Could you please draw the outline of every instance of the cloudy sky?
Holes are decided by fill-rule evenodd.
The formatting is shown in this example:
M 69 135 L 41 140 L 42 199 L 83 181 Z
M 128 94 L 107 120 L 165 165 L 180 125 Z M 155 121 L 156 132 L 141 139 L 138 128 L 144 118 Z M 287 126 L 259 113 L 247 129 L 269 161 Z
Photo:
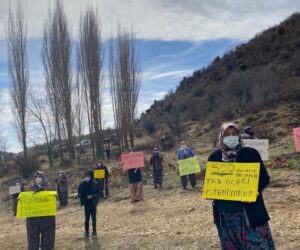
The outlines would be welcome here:
M 276 25 L 293 13 L 300 11 L 300 0 L 194 0 L 63 0 L 64 6 L 71 29 L 73 39 L 75 45 L 78 34 L 78 22 L 81 10 L 88 4 L 97 8 L 101 21 L 104 41 L 107 41 L 110 35 L 115 32 L 115 25 L 119 22 L 135 32 L 142 62 L 143 76 L 138 108 L 139 114 L 147 109 L 155 99 L 161 99 L 170 89 L 174 90 L 184 76 L 190 75 L 193 71 L 208 65 L 217 55 L 221 56 L 227 51 L 239 44 L 245 42 L 259 32 L 269 27 Z M 43 23 L 48 14 L 48 8 L 53 5 L 53 1 L 45 0 L 21 0 L 28 26 L 28 51 L 30 71 L 30 85 L 44 84 L 43 71 L 40 55 Z M 7 63 L 6 34 L 9 5 L 15 6 L 16 0 L 0 0 L 0 84 L 3 110 L 1 115 L 0 126 L 3 135 L 7 137 L 10 146 L 9 150 L 16 152 L 20 150 L 14 131 L 11 125 L 11 115 L 9 103 L 9 79 L 7 73 Z M 112 125 L 111 105 L 109 95 L 104 94 L 104 118 L 106 126 Z

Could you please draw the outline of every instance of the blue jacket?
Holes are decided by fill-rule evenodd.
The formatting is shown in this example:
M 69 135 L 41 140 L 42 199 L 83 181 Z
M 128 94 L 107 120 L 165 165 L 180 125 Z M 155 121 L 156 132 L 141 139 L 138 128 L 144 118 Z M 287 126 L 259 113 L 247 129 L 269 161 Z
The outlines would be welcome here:
M 186 148 L 184 151 L 183 148 L 180 148 L 178 151 L 178 160 L 182 160 L 187 158 L 195 156 L 194 155 L 194 153 L 190 147 L 186 147 Z

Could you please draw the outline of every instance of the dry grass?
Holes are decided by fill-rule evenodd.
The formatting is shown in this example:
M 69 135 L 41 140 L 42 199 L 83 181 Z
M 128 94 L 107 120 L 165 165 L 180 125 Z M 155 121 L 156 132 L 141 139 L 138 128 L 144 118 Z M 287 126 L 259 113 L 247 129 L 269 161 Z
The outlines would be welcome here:
M 133 205 L 129 203 L 129 194 L 127 189 L 112 189 L 111 198 L 99 205 L 97 218 L 98 226 L 98 240 L 84 240 L 83 235 L 83 223 L 84 219 L 83 210 L 79 205 L 77 200 L 72 200 L 68 208 L 58 210 L 56 234 L 56 249 L 132 249 L 220 249 L 216 230 L 212 219 L 211 202 L 200 199 L 199 189 L 183 191 L 180 188 L 179 177 L 173 174 L 168 174 L 165 178 L 164 188 L 160 190 L 153 190 L 151 185 L 145 185 L 145 201 Z M 264 195 L 271 219 L 270 224 L 277 249 L 290 250 L 300 249 L 300 205 L 299 201 L 300 189 L 299 181 L 300 177 L 299 173 L 292 170 L 282 170 L 279 174 L 277 169 L 274 175 L 275 181 L 294 180 L 287 186 L 271 187 L 266 190 Z M 1 213 L 0 222 L 1 226 L 0 233 L 0 241 L 1 249 L 26 249 L 26 228 L 24 219 L 17 219 L 6 213 Z

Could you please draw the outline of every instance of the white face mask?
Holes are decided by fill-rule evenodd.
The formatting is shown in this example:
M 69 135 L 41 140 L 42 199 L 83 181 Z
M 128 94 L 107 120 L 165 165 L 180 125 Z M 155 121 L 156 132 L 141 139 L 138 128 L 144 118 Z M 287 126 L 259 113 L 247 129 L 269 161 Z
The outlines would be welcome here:
M 92 179 L 89 177 L 85 177 L 84 181 L 85 180 L 87 182 L 88 182 Z
M 35 180 L 35 182 L 37 185 L 41 185 L 42 183 L 42 178 L 40 177 L 36 177 Z
M 239 141 L 239 136 L 227 136 L 223 138 L 223 143 L 230 149 L 234 149 L 238 146 L 240 142 Z

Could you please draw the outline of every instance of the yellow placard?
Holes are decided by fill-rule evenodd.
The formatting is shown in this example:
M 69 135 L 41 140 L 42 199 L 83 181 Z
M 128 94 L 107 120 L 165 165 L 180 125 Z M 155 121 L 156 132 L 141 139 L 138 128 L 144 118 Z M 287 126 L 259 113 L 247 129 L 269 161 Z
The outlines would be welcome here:
M 17 218 L 41 217 L 46 216 L 55 216 L 56 214 L 56 200 L 57 192 L 55 191 L 41 191 L 36 193 L 32 192 L 22 192 L 20 193 L 18 198 L 17 213 Z
M 200 172 L 200 168 L 199 163 L 197 157 L 191 157 L 186 159 L 177 161 L 178 165 L 179 165 L 179 169 L 180 175 L 181 176 L 192 174 Z
M 94 178 L 97 179 L 104 179 L 105 175 L 105 170 L 103 169 L 95 169 L 94 172 Z
M 222 162 L 207 162 L 206 172 L 205 177 L 202 198 L 206 199 L 205 198 L 221 200 L 244 201 L 248 201 L 252 202 L 256 201 L 257 197 L 258 185 L 260 170 L 260 163 L 244 163 Z

